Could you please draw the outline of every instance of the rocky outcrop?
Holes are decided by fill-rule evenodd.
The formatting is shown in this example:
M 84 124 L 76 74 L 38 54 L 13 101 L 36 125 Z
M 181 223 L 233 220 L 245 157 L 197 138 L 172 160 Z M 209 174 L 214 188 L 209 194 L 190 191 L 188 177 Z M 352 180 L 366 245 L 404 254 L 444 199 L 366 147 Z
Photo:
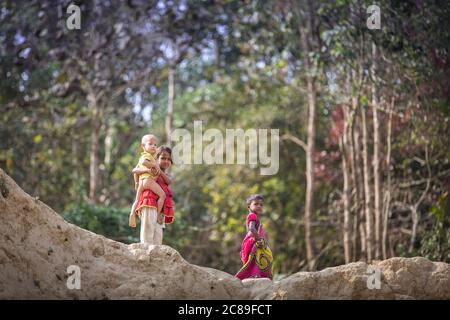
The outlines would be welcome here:
M 379 270 L 380 287 L 376 289 L 376 274 L 368 273 L 368 265 L 361 262 L 330 268 L 317 272 L 299 272 L 279 281 L 273 282 L 267 279 L 253 279 L 241 281 L 222 271 L 190 264 L 175 250 L 170 247 L 139 244 L 126 245 L 82 229 L 63 220 L 61 216 L 39 200 L 31 197 L 18 187 L 16 183 L 0 169 L 0 299 L 450 299 L 450 264 L 430 261 L 424 258 L 394 258 L 373 263 L 374 270 Z M 68 266 L 76 266 L 80 272 L 80 289 L 69 289 L 75 275 Z M 375 288 L 369 290 L 371 283 Z

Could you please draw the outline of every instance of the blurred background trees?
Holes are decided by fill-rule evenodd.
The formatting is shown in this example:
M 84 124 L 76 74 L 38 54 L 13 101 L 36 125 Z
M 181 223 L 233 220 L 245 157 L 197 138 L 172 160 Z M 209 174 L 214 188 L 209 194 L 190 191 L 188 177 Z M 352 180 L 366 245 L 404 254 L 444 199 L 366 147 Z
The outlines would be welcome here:
M 239 248 L 245 232 L 246 198 L 251 193 L 263 193 L 267 200 L 264 220 L 275 259 L 275 271 L 280 275 L 355 261 L 419 255 L 435 260 L 450 262 L 450 207 L 448 197 L 450 182 L 450 90 L 450 8 L 439 1 L 380 1 L 381 29 L 369 30 L 367 24 L 369 1 L 137 1 L 72 1 L 81 8 L 81 30 L 67 30 L 66 25 L 68 1 L 5 1 L 0 1 L 0 166 L 17 181 L 24 190 L 45 202 L 73 223 L 116 240 L 129 243 L 138 241 L 138 230 L 128 229 L 126 221 L 134 192 L 131 170 L 138 158 L 140 136 L 151 131 L 167 143 L 171 130 L 178 128 L 193 130 L 194 121 L 201 120 L 205 129 L 210 128 L 276 128 L 280 130 L 280 171 L 274 176 L 261 176 L 258 169 L 243 165 L 190 165 L 173 167 L 176 219 L 165 231 L 164 242 L 178 250 L 188 261 L 233 273 L 240 268 Z

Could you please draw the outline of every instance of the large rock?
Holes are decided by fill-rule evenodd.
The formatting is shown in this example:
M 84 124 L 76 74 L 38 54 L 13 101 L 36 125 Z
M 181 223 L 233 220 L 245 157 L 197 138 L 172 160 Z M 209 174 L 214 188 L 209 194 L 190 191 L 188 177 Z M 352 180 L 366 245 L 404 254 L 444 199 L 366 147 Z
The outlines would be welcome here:
M 0 169 L 0 299 L 427 299 L 450 299 L 450 264 L 432 262 L 424 258 L 394 258 L 374 263 L 374 267 L 380 270 L 381 289 L 368 289 L 368 282 L 372 284 L 367 264 L 361 262 L 330 268 L 317 272 L 299 272 L 279 281 L 273 282 L 267 279 L 252 279 L 241 281 L 222 271 L 190 264 L 175 250 L 165 245 L 157 246 L 142 244 L 124 245 L 65 222 L 62 217 L 40 201 L 31 197 L 18 187 L 16 183 Z M 80 289 L 69 289 L 67 285 L 70 274 L 66 269 L 72 265 L 78 266 L 81 272 Z

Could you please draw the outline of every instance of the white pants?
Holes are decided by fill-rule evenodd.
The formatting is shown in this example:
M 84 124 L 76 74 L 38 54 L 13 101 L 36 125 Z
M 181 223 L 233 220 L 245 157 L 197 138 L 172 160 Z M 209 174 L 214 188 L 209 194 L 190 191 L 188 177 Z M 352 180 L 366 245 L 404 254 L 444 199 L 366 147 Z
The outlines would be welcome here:
M 145 207 L 141 209 L 140 225 L 141 223 L 140 234 L 140 243 L 146 243 L 154 245 L 161 245 L 162 243 L 163 230 L 163 226 L 157 223 L 157 211 L 155 208 Z

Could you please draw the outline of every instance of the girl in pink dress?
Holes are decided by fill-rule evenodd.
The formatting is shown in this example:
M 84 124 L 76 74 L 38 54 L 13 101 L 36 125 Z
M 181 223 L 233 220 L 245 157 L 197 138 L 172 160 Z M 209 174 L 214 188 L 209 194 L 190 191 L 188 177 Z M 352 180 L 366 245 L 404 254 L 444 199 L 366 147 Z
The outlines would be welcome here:
M 240 253 L 243 266 L 235 276 L 240 279 L 253 278 L 268 278 L 272 279 L 272 264 L 273 260 L 272 253 L 265 238 L 265 233 L 260 218 L 263 213 L 263 205 L 264 199 L 262 195 L 257 194 L 250 196 L 247 200 L 247 204 L 249 211 L 246 223 L 247 229 L 247 233 L 242 243 L 241 251 Z

